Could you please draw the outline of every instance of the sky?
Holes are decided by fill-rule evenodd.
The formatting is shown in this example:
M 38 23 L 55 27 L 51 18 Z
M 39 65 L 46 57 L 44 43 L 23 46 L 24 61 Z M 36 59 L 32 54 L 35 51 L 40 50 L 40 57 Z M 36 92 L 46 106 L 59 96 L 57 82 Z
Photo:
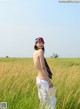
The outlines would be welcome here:
M 53 54 L 54 53 L 58 54 L 60 58 L 80 58 L 80 3 L 62 3 L 58 2 L 61 0 L 0 0 L 0 57 L 7 57 L 5 56 L 14 57 L 19 57 L 23 58 L 32 57 L 33 55 L 35 40 L 35 38 L 39 37 L 43 37 L 45 42 L 45 57 L 51 57 Z

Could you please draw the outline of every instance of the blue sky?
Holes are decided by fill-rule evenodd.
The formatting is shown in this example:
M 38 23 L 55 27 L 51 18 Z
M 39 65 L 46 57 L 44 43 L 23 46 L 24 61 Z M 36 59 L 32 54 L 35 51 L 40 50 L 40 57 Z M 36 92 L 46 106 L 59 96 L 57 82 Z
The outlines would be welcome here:
M 75 58 L 80 57 L 80 3 L 59 3 L 59 1 L 57 0 L 0 0 L 0 57 L 4 57 L 8 55 L 10 57 L 32 57 L 33 55 L 34 46 L 35 38 L 40 37 L 40 36 L 44 38 L 45 42 L 45 57 L 49 57 L 54 53 L 56 53 L 60 56 L 58 57 L 69 58 Z

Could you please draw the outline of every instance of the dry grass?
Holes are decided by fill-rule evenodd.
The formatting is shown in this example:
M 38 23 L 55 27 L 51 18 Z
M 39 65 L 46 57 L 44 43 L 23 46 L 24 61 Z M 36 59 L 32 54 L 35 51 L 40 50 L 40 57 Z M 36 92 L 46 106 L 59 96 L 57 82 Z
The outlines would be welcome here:
M 39 100 L 37 94 L 37 88 L 35 82 L 36 82 L 35 79 L 37 75 L 37 71 L 35 69 L 33 64 L 33 60 L 29 58 L 25 59 L 15 58 L 0 58 L 0 102 L 4 102 L 3 101 L 7 102 L 8 106 L 8 109 L 39 109 Z M 48 62 L 51 69 L 53 73 L 53 77 L 52 81 L 56 88 L 56 94 L 57 100 L 56 109 L 80 109 L 80 59 L 47 59 L 47 63 Z

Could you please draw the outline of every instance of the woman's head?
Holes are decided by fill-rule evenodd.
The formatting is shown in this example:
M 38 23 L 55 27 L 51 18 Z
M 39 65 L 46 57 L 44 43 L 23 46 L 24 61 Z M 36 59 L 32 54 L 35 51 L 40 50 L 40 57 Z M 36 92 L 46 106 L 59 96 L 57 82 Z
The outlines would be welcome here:
M 35 39 L 35 43 L 34 48 L 35 50 L 42 49 L 44 50 L 44 43 L 45 43 L 43 38 L 41 37 Z

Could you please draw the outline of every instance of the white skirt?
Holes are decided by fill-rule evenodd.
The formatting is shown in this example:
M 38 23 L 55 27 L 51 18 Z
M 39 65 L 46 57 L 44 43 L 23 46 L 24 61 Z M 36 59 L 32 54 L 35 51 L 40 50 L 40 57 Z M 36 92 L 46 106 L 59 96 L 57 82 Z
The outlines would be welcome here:
M 52 87 L 54 88 L 49 88 L 49 86 L 48 81 L 40 79 L 41 78 L 36 77 L 36 83 L 38 90 L 38 95 L 40 102 L 40 107 L 43 109 L 43 107 L 46 109 L 56 109 L 56 95 L 55 97 L 56 90 L 54 86 Z

